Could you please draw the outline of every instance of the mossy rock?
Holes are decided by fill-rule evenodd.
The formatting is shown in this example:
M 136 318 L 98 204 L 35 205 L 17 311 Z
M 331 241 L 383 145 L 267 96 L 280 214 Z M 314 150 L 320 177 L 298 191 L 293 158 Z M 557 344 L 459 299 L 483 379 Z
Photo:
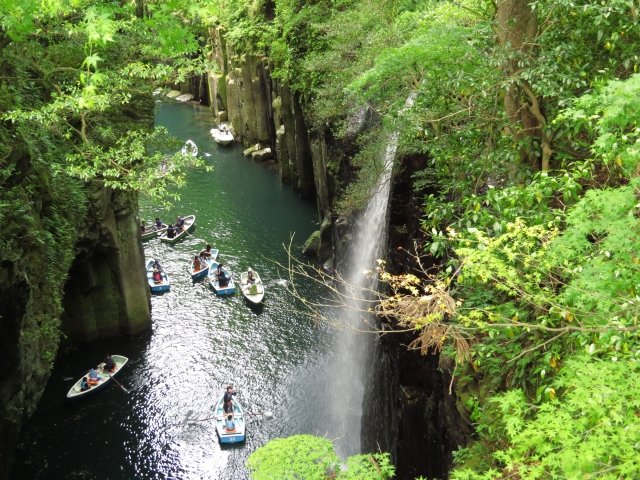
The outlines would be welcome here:
M 302 253 L 306 256 L 312 257 L 317 256 L 321 243 L 321 231 L 317 230 L 312 233 L 305 243 L 302 249 Z

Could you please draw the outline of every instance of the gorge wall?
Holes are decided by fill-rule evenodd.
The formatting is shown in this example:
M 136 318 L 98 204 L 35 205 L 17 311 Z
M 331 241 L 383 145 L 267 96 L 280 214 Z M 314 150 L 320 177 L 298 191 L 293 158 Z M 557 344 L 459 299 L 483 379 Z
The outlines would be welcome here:
M 308 254 L 327 260 L 332 257 L 331 241 L 332 203 L 340 183 L 329 172 L 339 169 L 343 157 L 342 148 L 326 140 L 324 134 L 309 130 L 301 100 L 287 85 L 272 78 L 271 73 L 272 67 L 266 57 L 238 53 L 231 44 L 227 42 L 221 28 L 209 28 L 208 35 L 210 61 L 216 65 L 216 70 L 208 73 L 204 79 L 195 78 L 178 86 L 182 91 L 194 95 L 194 99 L 209 105 L 217 122 L 229 122 L 236 137 L 246 147 L 245 154 L 254 161 L 269 163 L 277 171 L 282 182 L 289 185 L 304 198 L 315 199 L 322 227 L 308 242 L 305 248 Z M 202 87 L 206 80 L 207 89 Z
M 139 239 L 138 197 L 135 193 L 110 190 L 94 184 L 87 187 L 89 202 L 88 213 L 82 221 L 79 238 L 76 244 L 76 253 L 64 290 L 62 325 L 64 332 L 73 343 L 80 343 L 122 335 L 134 335 L 150 328 L 149 289 L 146 280 L 144 252 Z
M 46 163 L 33 158 L 26 147 L 14 141 L 11 152 L 5 159 L 9 164 L 4 171 L 9 173 L 0 178 L 0 204 L 8 200 L 13 208 L 0 210 L 4 233 L 0 245 L 0 364 L 4 366 L 0 371 L 0 480 L 8 478 L 14 450 L 23 423 L 34 411 L 47 383 L 63 334 L 70 343 L 80 343 L 121 335 L 133 335 L 150 327 L 149 293 L 147 287 L 143 253 L 139 239 L 137 198 L 135 194 L 108 190 L 98 183 L 87 185 L 61 174 L 52 175 Z
M 83 186 L 87 206 L 85 215 L 78 219 L 78 238 L 74 246 L 74 259 L 64 288 L 62 326 L 64 333 L 72 343 L 81 343 L 122 335 L 134 335 L 151 328 L 150 294 L 146 278 L 144 251 L 139 236 L 139 225 L 138 194 L 134 192 L 108 189 L 97 181 Z M 155 104 L 150 94 L 135 94 L 120 112 L 112 114 L 111 120 L 116 125 L 126 125 L 131 121 L 153 128 Z
M 455 389 L 450 392 L 452 366 L 443 361 L 438 354 L 423 356 L 418 352 L 408 350 L 407 345 L 414 339 L 408 334 L 390 334 L 381 338 L 377 343 L 373 362 L 376 367 L 370 371 L 366 389 L 362 431 L 362 451 L 385 451 L 390 452 L 396 466 L 396 474 L 398 479 L 413 479 L 421 476 L 432 479 L 447 479 L 453 460 L 452 452 L 467 443 L 473 430 L 464 412 L 459 411 Z
M 364 451 L 386 451 L 392 454 L 398 479 L 412 479 L 422 476 L 435 479 L 446 479 L 453 460 L 452 452 L 467 444 L 472 432 L 472 427 L 458 397 L 452 374 L 454 365 L 436 352 L 426 355 L 406 347 L 414 338 L 412 333 L 393 333 L 392 319 L 387 319 L 379 326 L 386 334 L 377 339 L 373 362 L 374 368 L 370 369 L 364 401 L 362 429 L 362 445 Z M 424 168 L 425 157 L 403 157 L 401 171 L 395 176 L 390 202 L 387 262 L 389 271 L 397 274 L 411 272 L 420 275 L 410 254 L 415 251 L 414 242 L 421 246 L 423 233 L 420 227 L 422 212 L 421 197 L 428 192 L 416 192 L 412 180 L 413 174 Z

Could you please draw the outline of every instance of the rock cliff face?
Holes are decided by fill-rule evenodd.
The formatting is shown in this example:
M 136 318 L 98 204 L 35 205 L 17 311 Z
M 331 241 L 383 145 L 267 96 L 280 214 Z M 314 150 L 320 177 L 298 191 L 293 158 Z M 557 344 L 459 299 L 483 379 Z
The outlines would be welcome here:
M 379 449 L 390 452 L 397 469 L 397 479 L 412 479 L 421 476 L 436 479 L 446 479 L 452 464 L 452 452 L 466 444 L 472 431 L 465 412 L 460 410 L 457 393 L 451 375 L 453 367 L 436 353 L 423 356 L 419 352 L 407 350 L 407 346 L 414 338 L 409 334 L 389 333 L 377 340 L 373 362 L 374 368 L 370 370 L 364 402 L 362 437 L 362 446 L 365 451 L 375 451 Z M 407 252 L 412 252 L 414 240 L 420 245 L 421 230 L 419 221 L 422 213 L 420 199 L 425 192 L 414 192 L 411 175 L 424 167 L 424 157 L 404 157 L 402 173 L 395 178 L 390 201 L 389 248 L 387 257 L 389 270 L 397 273 L 411 271 L 413 263 Z M 380 325 L 384 330 L 390 332 L 394 325 L 384 324 Z
M 432 479 L 446 479 L 452 464 L 452 452 L 466 444 L 472 430 L 464 412 L 459 411 L 455 389 L 451 389 L 451 365 L 441 363 L 439 355 L 423 356 L 405 347 L 413 339 L 403 334 L 390 334 L 377 341 L 373 363 L 375 367 L 368 378 L 363 416 L 362 445 L 364 451 L 386 451 L 391 453 L 398 479 L 412 479 L 422 476 Z
M 61 176 L 52 176 L 42 162 L 34 161 L 29 154 L 27 147 L 15 141 L 5 144 L 9 151 L 0 181 L 0 221 L 4 229 L 0 244 L 0 366 L 0 437 L 0 479 L 7 478 L 15 445 L 22 423 L 34 409 L 44 389 L 57 351 L 60 335 L 61 296 L 66 275 L 73 257 L 73 246 L 77 237 L 77 218 L 83 216 L 84 200 L 79 183 Z
M 269 62 L 266 58 L 237 54 L 232 45 L 226 42 L 220 28 L 212 28 L 209 32 L 211 47 L 211 59 L 218 67 L 218 71 L 209 73 L 208 78 L 210 105 L 218 122 L 228 121 L 239 140 L 246 146 L 259 144 L 259 150 L 270 148 L 277 161 L 279 174 L 283 182 L 290 184 L 305 197 L 312 198 L 318 187 L 324 188 L 326 183 L 314 181 L 324 175 L 324 169 L 316 170 L 311 149 L 311 140 L 299 99 L 286 84 L 280 84 L 271 78 Z M 319 197 L 327 198 L 327 192 L 320 191 Z
M 4 170 L 11 173 L 0 178 L 0 204 L 6 203 L 12 209 L 0 209 L 0 216 L 4 229 L 3 237 L 0 241 L 0 363 L 4 368 L 0 369 L 0 480 L 8 478 L 14 449 L 22 424 L 34 411 L 47 383 L 63 332 L 75 343 L 126 334 L 134 334 L 150 327 L 150 314 L 143 254 L 138 235 L 137 197 L 132 194 L 111 191 L 98 184 L 85 185 L 63 175 L 52 176 L 45 162 L 32 160 L 28 153 L 16 144 L 7 161 L 11 164 Z
M 87 342 L 101 338 L 107 338 L 119 335 L 133 335 L 150 328 L 149 292 L 144 265 L 144 253 L 139 238 L 137 194 L 113 191 L 94 184 L 87 189 L 90 202 L 89 213 L 82 222 L 80 237 L 76 245 L 76 255 L 64 291 L 63 332 L 75 343 Z
M 315 235 L 319 241 L 310 242 L 305 252 L 324 261 L 332 257 L 331 229 L 333 220 L 330 215 L 332 202 L 337 188 L 335 179 L 329 172 L 336 169 L 343 157 L 342 148 L 331 143 L 321 133 L 309 131 L 300 98 L 290 90 L 288 85 L 275 81 L 271 76 L 271 68 L 267 58 L 237 54 L 232 45 L 226 42 L 222 31 L 218 28 L 210 28 L 209 39 L 211 47 L 210 60 L 217 65 L 217 70 L 207 74 L 208 91 L 206 95 L 189 85 L 183 85 L 202 102 L 209 104 L 217 122 L 229 122 L 238 140 L 251 149 L 246 152 L 255 161 L 274 160 L 279 176 L 283 183 L 291 185 L 304 198 L 315 198 L 322 227 Z

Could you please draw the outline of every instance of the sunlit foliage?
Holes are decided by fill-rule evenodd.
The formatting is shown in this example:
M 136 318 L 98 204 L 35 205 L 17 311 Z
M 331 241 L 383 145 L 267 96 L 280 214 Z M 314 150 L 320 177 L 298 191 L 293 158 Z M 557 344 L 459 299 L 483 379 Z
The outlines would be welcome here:
M 248 466 L 253 480 L 287 479 L 324 480 L 330 479 L 341 480 L 383 480 L 393 478 L 395 470 L 389 459 L 389 454 L 364 454 L 351 456 L 346 461 L 346 465 L 342 465 L 329 440 L 309 435 L 296 435 L 290 437 L 272 440 L 252 453 L 248 461 Z
M 2 118 L 16 127 L 27 143 L 41 143 L 46 135 L 59 144 L 60 150 L 50 156 L 52 168 L 84 180 L 99 179 L 112 188 L 143 191 L 158 198 L 167 192 L 167 186 L 183 181 L 183 167 L 188 164 L 198 164 L 198 160 L 190 156 L 172 155 L 181 148 L 179 144 L 172 144 L 163 130 L 152 131 L 152 118 L 140 118 L 141 112 L 152 110 L 151 93 L 154 88 L 204 71 L 204 62 L 200 59 L 185 62 L 185 55 L 198 54 L 197 30 L 190 25 L 192 11 L 182 2 L 147 3 L 145 16 L 137 17 L 134 3 L 118 4 L 97 1 L 69 2 L 37 2 L 25 0 L 5 3 L 0 15 L 3 27 L 0 38 L 4 38 L 4 46 L 0 52 L 18 80 L 2 84 L 3 92 L 11 100 L 4 106 Z M 172 158 L 163 158 L 159 151 L 168 151 Z

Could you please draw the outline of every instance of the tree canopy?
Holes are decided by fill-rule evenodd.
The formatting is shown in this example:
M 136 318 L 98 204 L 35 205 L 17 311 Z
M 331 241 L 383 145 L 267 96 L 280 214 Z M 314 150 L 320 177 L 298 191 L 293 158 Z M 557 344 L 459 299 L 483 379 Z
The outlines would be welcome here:
M 85 180 L 98 179 L 110 188 L 141 191 L 157 196 L 165 194 L 167 185 L 184 182 L 183 166 L 198 161 L 191 157 L 171 154 L 171 162 L 166 157 L 168 151 L 180 151 L 179 144 L 170 142 L 164 130 L 152 128 L 152 118 L 142 118 L 146 112 L 152 111 L 151 92 L 156 88 L 206 71 L 197 36 L 202 26 L 190 23 L 197 13 L 183 2 L 145 3 L 143 15 L 133 2 L 80 1 L 76 2 L 17 0 L 3 3 L 0 9 L 0 50 L 8 77 L 1 84 L 5 101 L 1 111 L 7 135 L 18 133 L 22 142 L 33 147 L 44 146 L 53 170 Z M 4 143 L 9 146 L 17 142 L 8 140 Z
M 258 449 L 249 457 L 248 464 L 253 480 L 267 480 L 275 478 L 286 480 L 302 479 L 309 480 L 339 479 L 346 480 L 385 480 L 393 477 L 395 470 L 389 459 L 389 454 L 362 454 L 349 457 L 343 466 L 333 447 L 332 443 L 328 440 L 310 435 L 295 435 L 290 437 L 273 440 Z

